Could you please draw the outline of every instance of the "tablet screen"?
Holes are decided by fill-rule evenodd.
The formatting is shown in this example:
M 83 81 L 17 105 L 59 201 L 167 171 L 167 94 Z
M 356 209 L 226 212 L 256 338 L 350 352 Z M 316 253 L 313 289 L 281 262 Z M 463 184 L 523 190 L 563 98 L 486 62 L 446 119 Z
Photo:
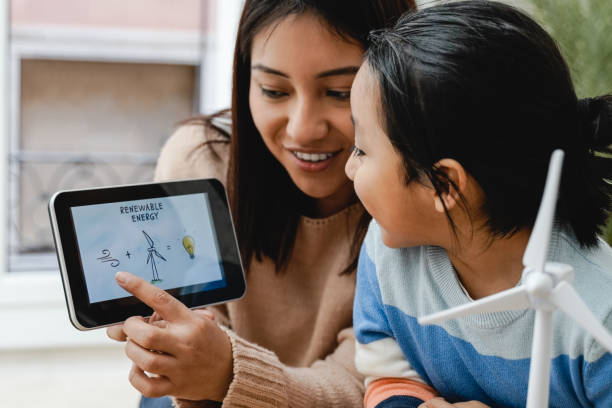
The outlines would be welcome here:
M 225 287 L 226 282 L 207 192 L 182 195 L 90 205 L 76 206 L 70 208 L 77 239 L 78 251 L 90 304 L 131 296 L 115 282 L 115 272 L 126 271 L 139 276 L 165 290 L 181 288 L 181 295 Z

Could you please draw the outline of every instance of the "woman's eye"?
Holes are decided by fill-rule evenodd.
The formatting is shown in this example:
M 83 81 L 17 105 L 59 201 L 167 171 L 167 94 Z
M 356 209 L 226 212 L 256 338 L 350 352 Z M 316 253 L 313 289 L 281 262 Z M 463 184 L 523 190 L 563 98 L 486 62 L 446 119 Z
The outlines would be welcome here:
M 326 93 L 327 96 L 337 99 L 342 100 L 349 100 L 350 98 L 350 90 L 343 91 L 337 90 L 328 90 Z
M 261 87 L 262 94 L 267 97 L 274 99 L 278 99 L 282 97 L 287 95 L 287 93 L 282 91 L 279 91 L 267 88 Z
M 353 146 L 352 150 L 352 154 L 353 154 L 357 157 L 359 157 L 365 155 L 365 152 L 357 147 L 358 146 Z

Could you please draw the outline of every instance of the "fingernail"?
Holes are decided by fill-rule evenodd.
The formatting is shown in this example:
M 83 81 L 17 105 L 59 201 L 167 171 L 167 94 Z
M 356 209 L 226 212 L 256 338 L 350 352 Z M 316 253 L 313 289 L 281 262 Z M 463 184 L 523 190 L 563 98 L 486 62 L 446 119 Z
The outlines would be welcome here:
M 117 272 L 115 276 L 116 281 L 121 284 L 124 285 L 128 283 L 128 274 L 120 271 L 121 272 Z

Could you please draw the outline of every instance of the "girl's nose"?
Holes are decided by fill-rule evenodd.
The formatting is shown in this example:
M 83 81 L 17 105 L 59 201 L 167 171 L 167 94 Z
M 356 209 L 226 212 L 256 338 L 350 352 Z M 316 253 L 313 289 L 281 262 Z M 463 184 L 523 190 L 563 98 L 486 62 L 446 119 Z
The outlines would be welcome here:
M 298 100 L 292 108 L 289 114 L 288 122 L 286 130 L 288 136 L 298 144 L 306 146 L 313 142 L 323 138 L 327 135 L 329 128 L 327 121 L 322 113 L 321 109 L 314 101 L 306 100 Z
M 354 154 L 351 154 L 345 165 L 345 172 L 348 178 L 352 181 L 354 181 L 354 177 L 356 170 L 358 166 L 358 161 Z

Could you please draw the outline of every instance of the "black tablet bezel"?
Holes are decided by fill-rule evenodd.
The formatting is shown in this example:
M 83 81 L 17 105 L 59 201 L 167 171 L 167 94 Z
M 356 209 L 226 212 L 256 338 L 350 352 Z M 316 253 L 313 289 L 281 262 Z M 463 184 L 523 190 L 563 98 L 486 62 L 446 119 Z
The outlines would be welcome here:
M 201 193 L 208 193 L 210 212 L 217 237 L 217 242 L 226 282 L 224 287 L 184 294 L 185 289 L 190 290 L 196 289 L 197 285 L 166 290 L 190 308 L 220 303 L 241 298 L 245 293 L 246 285 L 241 261 L 226 194 L 223 186 L 217 179 L 196 179 L 179 181 L 118 186 L 83 190 L 70 190 L 57 192 L 49 202 L 49 210 L 54 238 L 71 322 L 77 329 L 84 330 L 102 327 L 121 322 L 132 316 L 150 316 L 153 310 L 133 296 L 100 302 L 90 303 L 76 238 L 75 229 L 70 207 L 91 205 Z

